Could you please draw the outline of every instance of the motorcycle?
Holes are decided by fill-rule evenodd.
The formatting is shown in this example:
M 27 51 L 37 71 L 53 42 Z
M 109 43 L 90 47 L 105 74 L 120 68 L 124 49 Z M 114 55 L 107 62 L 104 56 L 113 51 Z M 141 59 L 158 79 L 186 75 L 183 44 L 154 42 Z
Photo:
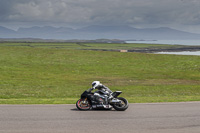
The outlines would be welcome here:
M 121 97 L 117 97 L 123 92 L 119 91 L 116 91 L 111 93 L 109 97 L 106 95 L 104 94 L 106 93 L 100 90 L 96 91 L 97 92 L 92 93 L 90 89 L 88 89 L 82 93 L 81 97 L 76 103 L 76 107 L 80 110 L 100 109 L 111 110 L 113 108 L 118 111 L 124 111 L 129 107 L 128 102 L 125 98 Z

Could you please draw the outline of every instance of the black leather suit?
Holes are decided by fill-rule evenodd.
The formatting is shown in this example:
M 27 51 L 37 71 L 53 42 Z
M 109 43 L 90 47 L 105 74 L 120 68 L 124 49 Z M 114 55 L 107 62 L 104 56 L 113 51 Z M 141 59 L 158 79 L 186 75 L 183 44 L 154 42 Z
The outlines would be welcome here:
M 112 92 L 109 88 L 101 84 L 96 87 L 95 88 L 96 89 L 97 89 L 99 90 L 94 93 L 98 93 L 102 95 L 103 92 L 103 95 L 107 95 L 107 98 L 105 100 L 107 105 L 108 98 Z M 94 90 L 94 88 L 92 88 L 91 87 L 90 91 Z M 98 99 L 98 96 L 96 96 L 96 100 L 97 98 Z M 98 100 L 97 100 L 97 101 L 98 101 Z
M 95 88 L 96 89 L 97 89 L 102 92 L 103 92 L 109 96 L 112 92 L 109 88 L 101 84 L 96 87 Z M 91 88 L 90 87 L 90 91 L 94 90 L 94 88 Z

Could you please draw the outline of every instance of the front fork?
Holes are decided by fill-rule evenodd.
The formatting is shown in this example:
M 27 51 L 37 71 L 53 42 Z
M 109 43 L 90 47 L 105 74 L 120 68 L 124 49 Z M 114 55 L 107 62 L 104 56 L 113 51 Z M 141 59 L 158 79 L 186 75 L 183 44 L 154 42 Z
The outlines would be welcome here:
M 85 105 L 87 101 L 87 98 L 85 98 L 85 100 L 83 102 Z

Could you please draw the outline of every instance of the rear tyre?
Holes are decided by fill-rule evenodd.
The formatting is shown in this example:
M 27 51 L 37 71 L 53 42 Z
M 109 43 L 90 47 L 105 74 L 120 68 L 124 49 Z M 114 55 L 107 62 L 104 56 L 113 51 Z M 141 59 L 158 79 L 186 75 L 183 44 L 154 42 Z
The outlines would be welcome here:
M 90 110 L 91 106 L 90 102 L 86 99 L 79 99 L 76 103 L 76 107 L 80 110 Z
M 124 98 L 120 97 L 116 98 L 122 101 L 119 103 L 117 103 L 113 104 L 113 108 L 118 111 L 124 111 L 128 108 L 129 104 L 128 106 L 128 101 Z

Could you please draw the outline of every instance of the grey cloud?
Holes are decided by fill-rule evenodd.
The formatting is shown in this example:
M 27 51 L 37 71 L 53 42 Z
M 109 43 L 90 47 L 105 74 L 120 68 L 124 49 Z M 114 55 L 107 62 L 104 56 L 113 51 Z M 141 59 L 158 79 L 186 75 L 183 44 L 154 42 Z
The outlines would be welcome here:
M 123 25 L 130 24 L 128 25 L 151 24 L 168 25 L 172 24 L 189 25 L 196 25 L 200 24 L 200 0 L 167 0 L 165 1 L 157 0 L 97 0 L 41 0 L 0 0 L 0 22 L 4 22 L 8 21 L 15 22 L 44 23 L 65 23 L 82 24 L 86 24 L 90 25 L 92 24 L 115 25 Z

